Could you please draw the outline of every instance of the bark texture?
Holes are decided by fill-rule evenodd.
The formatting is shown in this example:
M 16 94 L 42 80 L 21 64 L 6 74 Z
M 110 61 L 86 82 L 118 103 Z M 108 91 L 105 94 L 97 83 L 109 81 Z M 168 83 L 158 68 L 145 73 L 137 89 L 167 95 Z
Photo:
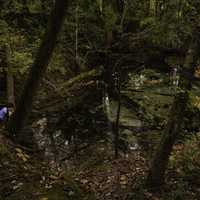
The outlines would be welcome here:
M 8 71 L 7 74 L 7 78 L 6 76 L 7 80 L 7 101 L 10 106 L 11 104 L 14 109 L 15 106 L 15 102 L 14 87 L 14 78 L 12 74 L 10 74 L 12 73 Z

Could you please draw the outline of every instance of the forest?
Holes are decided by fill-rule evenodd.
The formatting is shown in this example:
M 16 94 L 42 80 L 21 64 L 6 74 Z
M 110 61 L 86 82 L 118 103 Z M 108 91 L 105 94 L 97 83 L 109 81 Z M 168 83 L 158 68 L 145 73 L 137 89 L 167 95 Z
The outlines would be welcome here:
M 66 0 L 0 0 L 0 200 L 159 200 L 199 200 L 200 188 L 200 1 L 194 0 L 79 0 L 72 1 Z

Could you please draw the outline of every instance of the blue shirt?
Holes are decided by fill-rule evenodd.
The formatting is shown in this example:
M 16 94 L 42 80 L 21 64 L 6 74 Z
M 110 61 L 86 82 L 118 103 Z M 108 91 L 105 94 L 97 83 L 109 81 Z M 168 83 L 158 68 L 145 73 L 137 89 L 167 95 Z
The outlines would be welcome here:
M 8 112 L 8 108 L 6 107 L 4 107 L 0 109 L 0 120 L 4 120 Z

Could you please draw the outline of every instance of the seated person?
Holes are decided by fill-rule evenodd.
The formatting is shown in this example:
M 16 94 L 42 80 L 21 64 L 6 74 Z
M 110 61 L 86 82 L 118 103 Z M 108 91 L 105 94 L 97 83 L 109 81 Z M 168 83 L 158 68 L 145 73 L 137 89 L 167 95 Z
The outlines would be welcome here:
M 6 104 L 0 105 L 0 123 L 8 121 L 10 117 L 11 117 L 14 112 L 14 105 L 12 103 L 8 103 Z

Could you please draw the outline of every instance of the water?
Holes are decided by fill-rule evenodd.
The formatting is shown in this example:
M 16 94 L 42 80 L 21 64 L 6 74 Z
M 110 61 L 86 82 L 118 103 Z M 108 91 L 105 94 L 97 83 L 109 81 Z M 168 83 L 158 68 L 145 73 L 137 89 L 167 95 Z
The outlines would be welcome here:
M 74 146 L 73 142 L 70 141 L 74 139 L 69 140 L 65 137 L 65 133 L 58 127 L 54 130 L 47 130 L 48 125 L 51 125 L 50 120 L 44 117 L 35 121 L 32 126 L 33 131 L 36 142 L 38 145 L 40 150 L 44 151 L 44 155 L 47 160 L 51 161 L 51 167 L 67 156 L 72 151 Z M 142 126 L 142 122 L 137 118 L 134 112 L 122 104 L 121 107 L 120 119 L 119 123 L 120 129 L 120 134 L 124 134 L 129 135 L 127 143 L 129 150 L 137 150 L 139 147 L 137 141 L 133 135 L 133 129 L 138 128 Z M 103 127 L 104 130 L 107 136 L 108 140 L 113 141 L 113 125 L 116 121 L 118 102 L 110 98 L 110 97 L 106 88 L 105 87 L 103 91 L 102 102 L 102 108 L 100 112 L 104 111 L 103 112 L 106 117 L 106 124 L 104 119 L 100 119 L 101 123 L 96 127 L 97 129 Z M 85 129 L 82 129 L 81 132 L 84 132 Z M 52 132 L 51 135 L 48 131 Z M 106 131 L 105 129 L 106 126 Z
M 111 120 L 111 114 L 110 99 L 107 91 L 105 91 L 103 98 L 103 108 L 105 115 L 106 113 L 108 128 L 108 133 L 111 134 L 112 132 L 112 124 L 110 118 Z
M 134 151 L 139 149 L 140 148 L 135 136 L 132 134 L 134 134 L 132 130 L 135 128 L 139 128 L 142 126 L 142 122 L 138 119 L 136 117 L 134 112 L 127 108 L 123 105 L 121 105 L 120 119 L 119 124 L 121 130 L 120 131 L 120 135 L 127 135 L 125 136 L 128 140 L 123 144 L 120 144 L 120 147 L 122 147 L 122 149 L 127 149 L 124 151 Z M 107 132 L 108 136 L 112 136 L 111 137 L 112 142 L 113 140 L 112 124 L 116 122 L 118 103 L 118 102 L 111 99 L 110 99 L 107 91 L 105 91 L 102 99 L 103 103 L 103 110 L 106 116 L 107 120 L 108 128 Z
M 178 88 L 180 76 L 178 70 L 178 68 L 177 67 L 173 67 L 170 73 L 170 83 L 171 89 L 175 91 L 176 93 L 177 88 Z
M 45 133 L 45 129 L 47 128 L 47 122 L 48 122 L 47 118 L 44 117 L 40 119 L 34 122 L 33 122 L 32 126 L 33 136 L 37 145 L 39 149 L 40 150 L 44 152 L 44 155 L 47 160 L 51 161 L 55 160 L 55 157 L 54 152 L 52 148 L 52 141 L 49 135 Z M 53 165 L 53 162 L 52 163 Z
M 105 96 L 103 98 L 103 104 L 104 112 L 105 112 L 108 119 L 112 118 L 111 117 L 110 102 L 109 96 L 107 92 L 105 92 Z
M 129 73 L 128 76 L 128 83 L 129 87 L 133 88 L 137 90 L 142 88 L 144 84 L 147 79 L 145 75 L 143 74 L 135 74 Z
M 133 111 L 126 107 L 122 104 L 121 107 L 120 116 L 120 120 L 119 122 L 120 126 L 126 127 L 132 129 L 136 128 L 140 128 L 142 125 L 142 124 L 141 120 L 137 119 L 136 115 Z M 118 102 L 114 100 L 109 99 L 109 113 L 107 113 L 107 118 L 110 122 L 115 123 L 117 114 L 117 110 Z

